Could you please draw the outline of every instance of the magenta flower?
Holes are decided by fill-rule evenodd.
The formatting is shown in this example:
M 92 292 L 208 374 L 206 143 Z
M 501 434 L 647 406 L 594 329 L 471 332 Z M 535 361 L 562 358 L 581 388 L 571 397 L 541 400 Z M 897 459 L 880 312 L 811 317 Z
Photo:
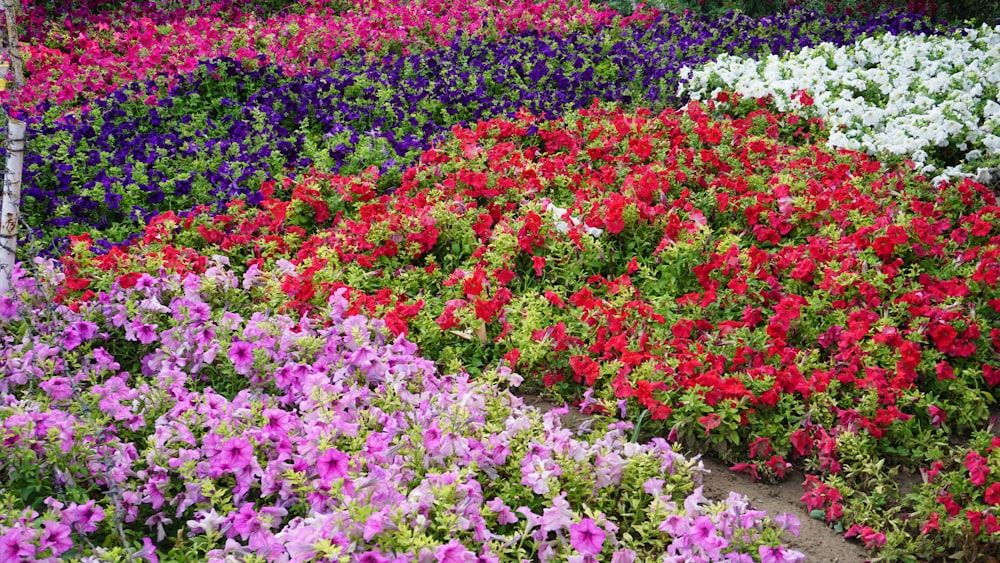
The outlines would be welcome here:
M 331 448 L 322 453 L 317 460 L 316 467 L 321 479 L 328 481 L 346 476 L 348 469 L 348 456 L 337 449 Z
M 792 535 L 797 536 L 800 534 L 800 529 L 801 523 L 796 517 L 788 513 L 781 513 L 774 517 L 773 519 L 776 525 L 783 530 L 789 531 Z
M 263 415 L 267 423 L 264 429 L 271 433 L 273 437 L 287 436 L 291 428 L 291 416 L 288 412 L 278 409 L 264 408 Z
M 240 536 L 242 539 L 247 540 L 251 534 L 255 534 L 263 528 L 263 524 L 255 511 L 252 503 L 246 503 L 235 514 L 232 518 L 232 531 Z
M 470 552 L 467 548 L 456 540 L 453 540 L 447 544 L 439 547 L 434 553 L 437 563 L 475 563 L 477 559 L 474 553 Z
M 947 415 L 946 411 L 935 405 L 929 405 L 928 409 L 931 424 L 936 427 L 940 427 L 943 422 L 947 419 Z
M 522 472 L 522 476 L 521 483 L 532 488 L 535 493 L 543 496 L 549 492 L 549 478 L 561 475 L 561 470 L 551 458 L 545 458 L 535 455 L 528 455 L 522 462 L 521 466 Z
M 70 537 L 70 528 L 64 524 L 54 521 L 48 520 L 43 523 L 43 530 L 39 540 L 39 544 L 42 549 L 51 549 L 53 556 L 58 556 L 73 548 L 73 543 Z
M 87 321 L 80 321 L 72 323 L 71 330 L 77 333 L 83 341 L 92 340 L 96 335 L 98 331 L 98 327 L 95 323 Z
M 229 359 L 233 362 L 236 372 L 242 375 L 248 374 L 254 360 L 252 348 L 249 342 L 241 341 L 236 341 L 230 347 L 228 355 Z
M 0 320 L 14 320 L 17 314 L 17 305 L 13 297 L 5 296 L 0 298 Z
M 362 535 L 363 539 L 367 542 L 369 542 L 384 530 L 382 521 L 383 515 L 381 512 L 367 518 L 363 528 Z
M 247 466 L 250 462 L 253 456 L 253 446 L 245 439 L 238 437 L 233 437 L 223 444 L 219 453 L 219 462 L 224 470 L 237 471 Z
M 511 510 L 500 497 L 496 497 L 487 503 L 487 507 L 496 514 L 498 523 L 502 525 L 516 523 L 518 520 L 517 516 Z
M 596 555 L 600 553 L 606 536 L 605 532 L 590 518 L 585 518 L 577 524 L 570 526 L 570 541 L 573 548 L 583 555 Z
M 208 346 L 212 344 L 216 338 L 216 334 L 214 330 L 211 326 L 206 326 L 199 330 L 194 335 L 194 342 L 203 346 Z
M 552 499 L 552 507 L 545 508 L 540 521 L 541 529 L 547 532 L 555 531 L 572 526 L 573 511 L 565 497 L 567 493 L 563 492 L 559 496 Z
M 359 554 L 357 559 L 358 563 L 389 563 L 390 560 L 383 555 L 379 550 L 372 550 Z
M 69 380 L 63 377 L 53 377 L 40 383 L 39 387 L 47 393 L 53 400 L 58 401 L 69 399 L 73 393 L 73 389 Z
M 705 516 L 699 516 L 694 521 L 689 531 L 689 535 L 693 541 L 699 544 L 703 544 L 711 538 L 716 536 L 716 528 L 711 519 Z
M 2 535 L 0 535 L 0 561 L 20 561 L 28 559 L 33 559 L 35 554 L 35 547 L 31 542 L 31 537 L 23 530 L 19 528 L 10 528 Z
M 668 533 L 671 536 L 675 538 L 680 537 L 688 533 L 690 526 L 690 519 L 686 517 L 676 514 L 669 514 L 658 527 L 658 530 Z
M 97 531 L 97 523 L 103 521 L 106 515 L 104 510 L 92 500 L 82 505 L 76 503 L 72 503 L 62 511 L 63 517 L 63 522 L 68 524 L 81 533 L 89 533 Z
M 346 319 L 342 325 L 344 333 L 347 338 L 344 343 L 349 350 L 354 351 L 370 343 L 371 338 L 371 334 L 368 328 L 368 320 L 364 317 L 357 314 Z
M 761 563 L 800 563 L 806 560 L 802 553 L 796 551 L 788 550 L 781 546 L 776 547 L 764 545 L 757 547 Z
M 65 332 L 63 336 L 62 345 L 67 351 L 71 351 L 77 348 L 83 341 L 78 332 L 72 328 L 71 328 Z
M 155 545 L 152 542 L 149 537 L 144 537 L 142 541 L 143 543 L 143 548 L 135 553 L 135 558 L 144 560 L 150 563 L 158 563 L 159 561 L 156 551 Z
M 158 336 L 156 330 L 159 326 L 155 324 L 145 324 L 137 320 L 134 324 L 136 338 L 143 344 L 149 344 L 157 340 Z

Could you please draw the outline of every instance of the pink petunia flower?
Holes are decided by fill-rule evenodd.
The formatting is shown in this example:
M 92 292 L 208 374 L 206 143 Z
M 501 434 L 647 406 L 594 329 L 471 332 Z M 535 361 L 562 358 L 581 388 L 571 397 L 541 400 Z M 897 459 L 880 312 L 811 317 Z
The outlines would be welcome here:
M 236 372 L 242 375 L 248 374 L 253 363 L 253 353 L 251 343 L 243 341 L 236 341 L 230 346 L 228 354 L 229 359 L 233 362 Z
M 9 528 L 0 537 L 0 561 L 9 561 L 13 562 L 34 559 L 35 551 L 35 547 L 31 542 L 31 536 L 20 528 Z
M 43 530 L 39 540 L 39 544 L 42 549 L 51 549 L 53 556 L 58 556 L 73 548 L 73 543 L 70 537 L 71 530 L 68 526 L 62 523 L 48 520 L 43 523 Z
M 71 351 L 77 348 L 83 341 L 78 332 L 71 327 L 63 333 L 62 344 L 66 351 Z
M 801 563 L 805 561 L 805 555 L 796 551 L 788 550 L 780 546 L 776 547 L 772 546 L 762 545 L 757 548 L 761 563 Z
M 97 531 L 97 523 L 104 520 L 106 516 L 105 511 L 92 500 L 84 504 L 71 503 L 67 508 L 63 509 L 63 522 L 68 524 L 77 531 L 83 533 L 89 533 Z
M 159 325 L 153 324 L 147 324 L 141 321 L 143 320 L 137 318 L 130 324 L 131 334 L 135 337 L 133 338 L 143 344 L 150 344 L 158 339 L 158 335 L 156 331 Z M 128 330 L 126 336 L 128 338 Z
M 254 509 L 253 503 L 246 503 L 232 516 L 232 529 L 233 533 L 238 534 L 243 540 L 247 540 L 250 536 L 259 532 L 264 526 Z
M 547 532 L 560 530 L 571 526 L 574 514 L 566 498 L 566 493 L 564 492 L 551 500 L 553 506 L 544 509 L 540 522 L 541 529 Z
M 497 522 L 502 525 L 516 523 L 518 520 L 517 516 L 511 510 L 500 497 L 496 497 L 487 503 L 487 507 L 492 511 L 497 514 Z
M 348 456 L 337 449 L 332 448 L 327 450 L 317 458 L 316 468 L 321 479 L 325 481 L 330 481 L 334 479 L 346 477 L 348 470 Z
M 58 401 L 69 399 L 73 393 L 73 389 L 69 380 L 63 377 L 53 377 L 40 383 L 39 387 L 47 393 L 53 400 Z
M 225 442 L 220 449 L 218 460 L 224 470 L 233 471 L 237 471 L 243 468 L 249 464 L 254 453 L 252 445 L 245 439 L 238 437 L 233 437 Z
M 643 488 L 646 493 L 655 496 L 659 495 L 662 491 L 662 488 L 665 482 L 663 479 L 651 478 L 643 483 Z
M 17 314 L 17 304 L 13 297 L 9 296 L 0 297 L 0 320 L 16 320 Z
M 930 416 L 930 421 L 932 425 L 936 427 L 940 427 L 942 423 L 946 421 L 947 417 L 947 412 L 935 405 L 930 405 L 928 408 L 928 412 Z
M 604 531 L 590 518 L 585 518 L 577 524 L 570 526 L 570 542 L 573 548 L 583 555 L 596 555 L 601 552 L 606 535 Z
M 611 563 L 634 563 L 637 557 L 637 553 L 633 550 L 629 549 L 625 549 L 614 552 L 612 556 Z
M 474 553 L 470 551 L 463 545 L 456 540 L 452 540 L 448 544 L 438 547 L 434 554 L 437 563 L 475 563 L 477 559 Z
M 799 536 L 801 523 L 794 515 L 787 513 L 781 513 L 774 517 L 773 519 L 776 525 L 783 530 L 790 532 L 793 536 Z
M 139 560 L 144 560 L 150 563 L 158 563 L 159 561 L 158 557 L 156 554 L 156 548 L 149 537 L 144 537 L 142 541 L 143 543 L 143 548 L 136 552 L 134 557 Z

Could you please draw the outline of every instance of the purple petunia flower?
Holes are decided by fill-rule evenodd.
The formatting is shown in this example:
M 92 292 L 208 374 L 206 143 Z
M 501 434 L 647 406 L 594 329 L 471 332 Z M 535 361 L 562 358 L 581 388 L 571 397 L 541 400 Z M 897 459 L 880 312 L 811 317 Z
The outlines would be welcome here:
M 0 320 L 14 320 L 17 313 L 17 305 L 13 297 L 9 296 L 0 297 Z
M 585 518 L 577 524 L 570 526 L 570 542 L 573 548 L 583 555 L 596 555 L 601 552 L 606 535 L 604 531 L 590 518 Z
M 690 528 L 690 521 L 687 517 L 676 514 L 669 514 L 658 527 L 658 530 L 668 533 L 671 536 L 676 538 L 687 534 Z
M 63 335 L 62 345 L 67 351 L 71 351 L 77 348 L 83 341 L 78 332 L 71 327 Z
M 518 520 L 517 516 L 511 510 L 500 497 L 496 497 L 487 503 L 487 507 L 492 511 L 497 514 L 497 522 L 502 525 L 516 523 Z
M 782 530 L 789 531 L 792 535 L 797 536 L 800 534 L 801 521 L 793 515 L 788 513 L 781 513 L 774 517 L 773 519 L 776 525 Z
M 625 549 L 614 552 L 612 556 L 611 563 L 634 563 L 637 557 L 637 553 L 633 550 L 629 549 Z
M 332 448 L 327 450 L 317 458 L 316 468 L 320 478 L 326 481 L 346 477 L 348 470 L 348 456 L 337 449 Z
M 39 387 L 47 393 L 53 400 L 58 401 L 69 399 L 73 393 L 73 389 L 69 380 L 63 377 L 52 377 L 39 383 Z
M 10 528 L 2 535 L 0 535 L 0 561 L 21 561 L 35 558 L 35 547 L 30 541 L 30 537 L 24 530 L 17 528 Z
M 228 355 L 229 359 L 233 362 L 234 366 L 236 372 L 242 375 L 248 374 L 253 363 L 253 352 L 251 344 L 245 341 L 235 341 L 230 347 Z
M 221 448 L 217 459 L 222 468 L 229 471 L 237 471 L 242 469 L 250 463 L 253 456 L 253 446 L 245 439 L 238 437 L 233 437 L 226 441 Z
M 761 563 L 800 563 L 805 561 L 805 555 L 796 551 L 788 550 L 781 546 L 776 547 L 766 545 L 762 545 L 758 547 Z
M 97 523 L 105 520 L 106 514 L 102 507 L 95 504 L 95 501 L 91 500 L 84 504 L 72 503 L 62 511 L 63 517 L 63 522 L 70 525 L 79 532 L 84 533 L 89 533 L 97 531 Z
M 662 492 L 662 488 L 665 482 L 664 480 L 659 478 L 651 477 L 647 481 L 643 483 L 643 488 L 646 493 L 654 496 L 658 495 Z
M 71 531 L 69 527 L 62 523 L 48 520 L 43 523 L 43 530 L 39 540 L 39 546 L 43 549 L 51 549 L 53 556 L 58 556 L 68 551 L 74 546 L 70 536 Z
M 154 324 L 145 324 L 141 319 L 137 318 L 132 321 L 130 327 L 134 338 L 143 344 L 150 344 L 158 339 L 158 335 L 156 331 L 159 325 Z
M 564 492 L 552 499 L 552 507 L 544 508 L 540 522 L 541 529 L 547 532 L 555 531 L 572 526 L 573 512 L 566 498 L 566 493 Z
M 474 553 L 470 551 L 463 545 L 456 540 L 452 540 L 448 544 L 438 547 L 434 554 L 437 563 L 475 563 L 477 559 Z

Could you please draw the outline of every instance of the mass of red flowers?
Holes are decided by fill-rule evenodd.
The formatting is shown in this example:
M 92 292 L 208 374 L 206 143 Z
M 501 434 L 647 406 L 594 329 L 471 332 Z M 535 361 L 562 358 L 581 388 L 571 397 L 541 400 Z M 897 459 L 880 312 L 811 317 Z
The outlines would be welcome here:
M 862 153 L 832 150 L 817 142 L 823 125 L 730 96 L 673 110 L 625 112 L 598 105 L 552 122 L 525 113 L 453 130 L 454 138 L 427 152 L 388 192 L 375 169 L 348 178 L 315 172 L 292 182 L 263 185 L 264 202 L 251 210 L 234 201 L 231 214 L 212 216 L 204 209 L 183 219 L 165 214 L 151 223 L 142 242 L 98 256 L 79 243 L 63 261 L 68 269 L 67 297 L 81 295 L 78 278 L 127 285 L 138 270 L 203 270 L 213 254 L 241 258 L 231 262 L 247 265 L 247 291 L 261 287 L 259 298 L 296 314 L 326 306 L 326 297 L 344 287 L 355 310 L 379 316 L 442 364 L 460 359 L 469 369 L 502 361 L 572 400 L 588 395 L 587 408 L 613 413 L 615 401 L 625 400 L 629 413 L 648 410 L 650 424 L 691 447 L 713 450 L 755 477 L 783 478 L 796 461 L 829 476 L 841 472 L 837 440 L 846 433 L 868 435 L 893 452 L 910 447 L 902 423 L 946 435 L 986 421 L 988 410 L 968 407 L 969 401 L 990 396 L 1000 379 L 1000 208 L 992 191 L 972 181 L 934 186 L 905 167 L 889 169 Z M 804 500 L 833 520 L 843 515 L 836 487 L 812 482 Z M 974 484 L 985 485 L 988 471 L 977 459 L 966 460 Z M 852 531 L 874 546 L 883 540 L 878 531 L 861 526 Z M 991 488 L 986 501 L 1000 498 Z

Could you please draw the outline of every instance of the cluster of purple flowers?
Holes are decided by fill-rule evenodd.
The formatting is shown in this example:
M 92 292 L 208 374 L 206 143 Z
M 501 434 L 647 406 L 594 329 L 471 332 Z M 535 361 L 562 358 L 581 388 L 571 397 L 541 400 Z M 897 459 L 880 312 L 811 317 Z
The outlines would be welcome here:
M 802 555 L 781 546 L 780 533 L 797 525 L 792 517 L 769 518 L 736 494 L 715 503 L 700 494 L 700 464 L 677 453 L 662 438 L 641 446 L 626 439 L 627 423 L 597 424 L 595 431 L 575 433 L 560 423 L 561 409 L 543 415 L 503 389 L 521 378 L 503 367 L 471 382 L 466 374 L 441 375 L 404 337 L 391 338 L 383 322 L 344 314 L 348 304 L 340 292 L 332 296 L 326 314 L 294 320 L 286 316 L 226 310 L 225 297 L 238 289 L 239 278 L 221 265 L 205 276 L 144 276 L 133 288 L 103 293 L 78 311 L 44 304 L 60 274 L 45 262 L 38 279 L 15 272 L 15 294 L 0 312 L 0 438 L 9 452 L 0 463 L 6 486 L 30 491 L 24 500 L 0 499 L 0 558 L 54 560 L 72 549 L 76 555 L 125 559 L 102 545 L 130 546 L 131 557 L 154 561 L 160 555 L 219 561 L 252 555 L 275 561 L 301 562 L 346 556 L 352 561 L 491 561 L 524 560 L 626 563 L 663 553 L 677 561 L 795 561 Z M 212 371 L 247 381 L 241 390 L 224 396 L 204 383 Z M 30 489 L 54 475 L 55 482 Z

